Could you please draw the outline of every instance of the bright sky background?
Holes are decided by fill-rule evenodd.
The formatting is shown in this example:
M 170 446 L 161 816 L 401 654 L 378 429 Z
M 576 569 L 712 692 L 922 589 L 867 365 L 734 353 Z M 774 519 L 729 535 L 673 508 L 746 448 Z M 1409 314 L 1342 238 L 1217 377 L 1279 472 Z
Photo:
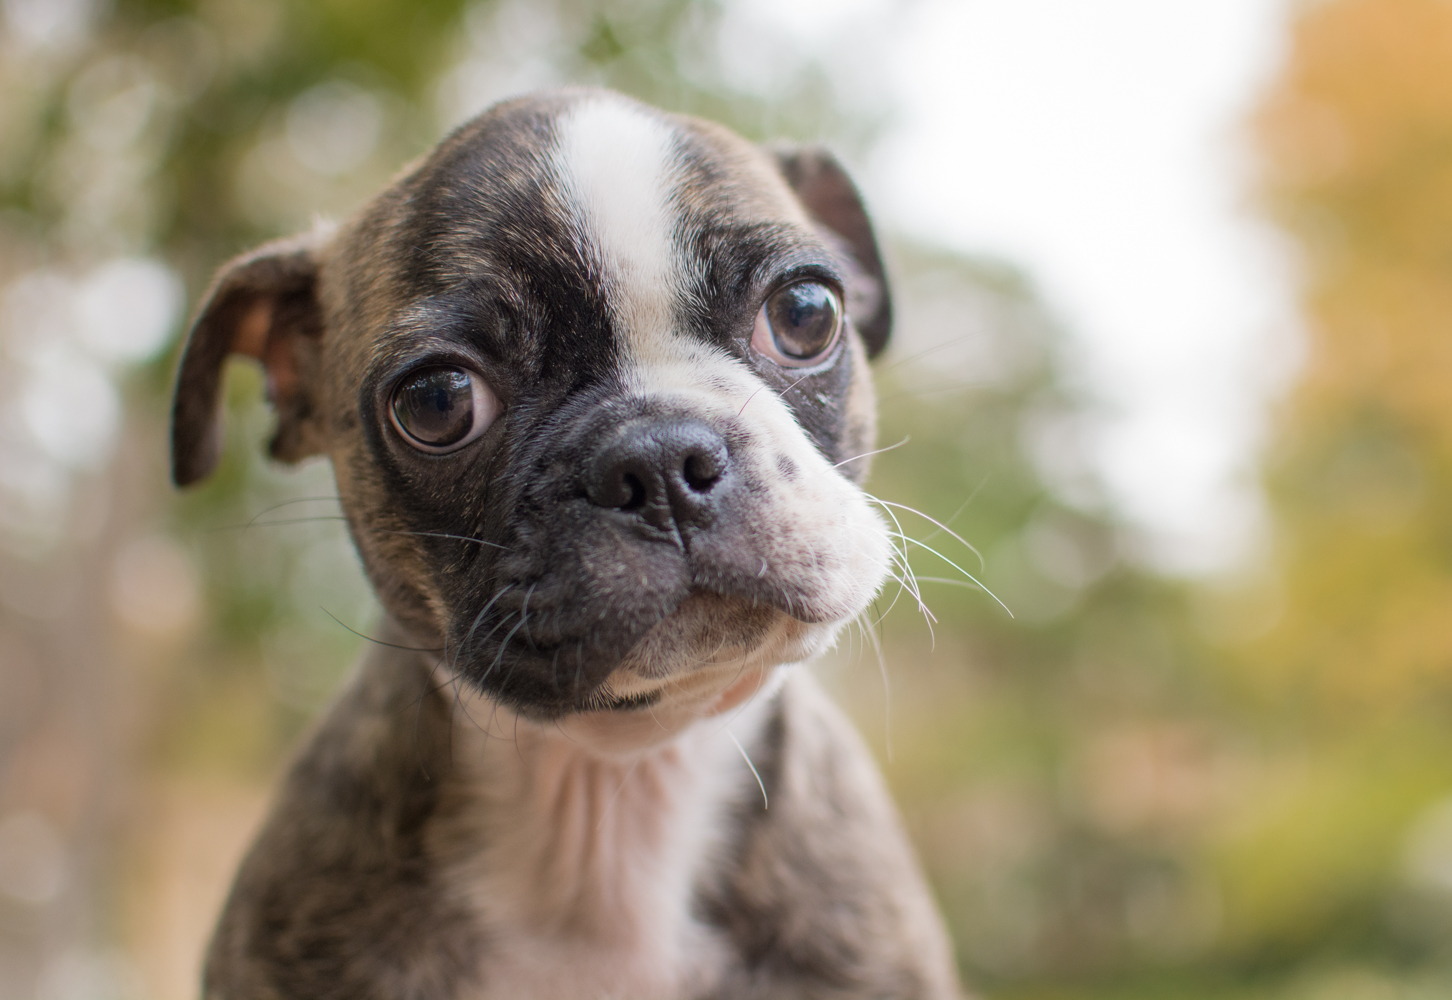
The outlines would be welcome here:
M 1096 460 L 1116 498 L 1153 538 L 1158 561 L 1186 571 L 1222 568 L 1244 553 L 1258 531 L 1258 502 L 1249 477 L 1266 403 L 1292 370 L 1295 342 L 1291 280 L 1283 252 L 1249 207 L 1246 115 L 1275 71 L 1282 53 L 1286 8 L 1281 0 L 919 0 L 889 19 L 875 0 L 743 2 L 820 47 L 864 30 L 891 31 L 891 63 L 871 74 L 890 88 L 900 118 L 862 179 L 879 217 L 895 228 L 961 250 L 1003 256 L 1027 270 L 1082 351 L 1093 391 L 1107 404 L 1109 418 L 1096 445 Z

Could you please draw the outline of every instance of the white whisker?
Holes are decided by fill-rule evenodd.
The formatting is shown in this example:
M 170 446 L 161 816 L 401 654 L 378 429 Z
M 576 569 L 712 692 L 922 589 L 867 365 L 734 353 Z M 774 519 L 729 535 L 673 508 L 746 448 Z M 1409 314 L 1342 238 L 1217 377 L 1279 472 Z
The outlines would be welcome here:
M 920 511 L 906 505 L 880 499 L 869 495 L 870 499 L 884 506 L 894 507 L 916 515 L 936 526 L 939 530 L 948 534 L 975 554 L 980 562 L 980 571 L 985 567 L 983 556 L 978 549 L 955 532 L 945 524 Z
M 756 780 L 763 797 L 763 810 L 769 809 L 767 793 L 760 775 L 743 746 L 731 731 L 727 728 L 726 734 L 733 742 Z
M 857 460 L 894 450 L 908 444 L 911 440 L 910 436 L 905 436 L 902 440 L 892 445 L 856 455 L 843 460 L 833 465 L 832 468 L 837 468 L 841 466 Z

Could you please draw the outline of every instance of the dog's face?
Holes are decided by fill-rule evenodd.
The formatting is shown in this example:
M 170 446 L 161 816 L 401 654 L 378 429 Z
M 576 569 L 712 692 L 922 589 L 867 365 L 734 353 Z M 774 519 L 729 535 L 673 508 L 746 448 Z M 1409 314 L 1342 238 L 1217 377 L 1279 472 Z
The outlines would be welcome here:
M 175 476 L 182 485 L 204 476 L 216 459 L 218 380 L 229 351 L 262 359 L 280 422 L 272 452 L 285 460 L 328 453 L 352 533 L 384 607 L 423 642 L 434 639 L 455 672 L 498 701 L 535 718 L 683 701 L 718 705 L 777 665 L 810 657 L 871 601 L 889 570 L 887 533 L 858 485 L 874 435 L 867 357 L 887 340 L 888 294 L 870 228 L 851 184 L 825 153 L 767 153 L 715 126 L 654 111 L 612 94 L 580 90 L 502 104 L 462 128 L 336 234 L 268 246 L 224 268 L 194 327 L 179 374 L 174 431 Z

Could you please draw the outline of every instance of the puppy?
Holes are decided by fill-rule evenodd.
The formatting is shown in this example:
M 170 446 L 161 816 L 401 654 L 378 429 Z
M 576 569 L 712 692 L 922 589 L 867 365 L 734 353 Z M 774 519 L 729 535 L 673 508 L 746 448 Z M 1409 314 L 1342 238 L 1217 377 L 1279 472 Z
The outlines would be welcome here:
M 947 938 L 878 773 L 858 737 L 798 664 L 815 656 L 873 601 L 890 568 L 888 534 L 859 487 L 875 432 L 868 361 L 888 340 L 891 307 L 878 250 L 856 190 L 832 158 L 819 150 L 765 152 L 715 125 L 653 110 L 606 91 L 563 91 L 503 103 L 465 125 L 337 231 L 267 245 L 223 268 L 197 318 L 181 361 L 174 407 L 174 480 L 183 487 L 208 475 L 219 452 L 219 386 L 229 353 L 260 359 L 279 422 L 271 453 L 283 462 L 328 455 L 348 525 L 387 618 L 354 677 L 301 752 L 233 887 L 206 960 L 205 995 L 216 1000 L 410 998 L 946 998 L 960 995 Z

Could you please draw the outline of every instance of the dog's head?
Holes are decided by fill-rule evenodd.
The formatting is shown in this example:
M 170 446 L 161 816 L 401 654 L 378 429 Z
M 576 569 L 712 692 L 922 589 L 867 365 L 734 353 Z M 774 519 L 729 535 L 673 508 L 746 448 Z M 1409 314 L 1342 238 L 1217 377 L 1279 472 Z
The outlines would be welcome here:
M 883 348 L 891 324 L 887 286 L 870 226 L 853 186 L 828 153 L 761 150 L 715 125 L 658 112 L 607 92 L 569 91 L 503 103 L 460 129 L 337 232 L 268 245 L 222 269 L 195 323 L 181 364 L 174 411 L 174 477 L 183 486 L 206 476 L 217 458 L 221 369 L 229 352 L 261 359 L 279 421 L 272 454 L 286 461 L 329 454 L 350 528 L 384 608 L 421 640 L 435 639 L 456 673 L 502 703 L 535 717 L 653 705 L 665 694 L 720 704 L 735 687 L 816 652 L 873 599 L 889 568 L 886 530 L 858 486 L 875 433 L 867 358 Z

